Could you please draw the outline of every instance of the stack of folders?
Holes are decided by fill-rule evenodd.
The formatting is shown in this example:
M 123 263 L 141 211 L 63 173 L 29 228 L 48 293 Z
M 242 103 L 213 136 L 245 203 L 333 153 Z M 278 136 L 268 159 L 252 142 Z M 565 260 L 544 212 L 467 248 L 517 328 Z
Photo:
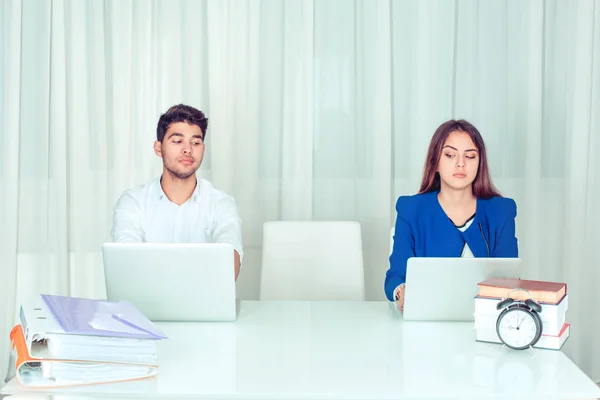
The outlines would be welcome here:
M 157 342 L 167 337 L 136 308 L 129 302 L 112 302 L 80 298 L 46 295 L 42 295 L 30 304 L 22 306 L 20 312 L 20 323 L 12 329 L 10 336 L 16 360 L 16 378 L 20 384 L 30 387 L 59 387 L 113 382 L 148 378 L 156 375 L 158 370 L 157 349 Z
M 509 278 L 490 278 L 478 284 L 480 290 L 475 298 L 475 312 L 474 316 L 477 341 L 501 343 L 496 331 L 496 321 L 502 310 L 497 310 L 496 306 L 501 300 L 509 295 L 516 300 L 526 300 L 531 296 L 543 307 L 539 315 L 542 322 L 542 335 L 538 341 L 533 347 L 559 350 L 570 335 L 570 324 L 566 322 L 566 314 L 568 307 L 567 285 L 565 283 L 515 279 Z M 512 290 L 517 288 L 522 290 Z

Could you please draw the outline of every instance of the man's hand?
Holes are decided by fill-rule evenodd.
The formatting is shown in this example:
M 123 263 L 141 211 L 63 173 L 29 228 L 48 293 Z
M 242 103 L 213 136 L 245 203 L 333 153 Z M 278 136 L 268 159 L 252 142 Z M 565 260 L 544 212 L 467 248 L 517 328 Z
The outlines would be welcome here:
M 234 276 L 235 280 L 237 280 L 240 270 L 240 257 L 239 253 L 235 250 L 234 251 Z

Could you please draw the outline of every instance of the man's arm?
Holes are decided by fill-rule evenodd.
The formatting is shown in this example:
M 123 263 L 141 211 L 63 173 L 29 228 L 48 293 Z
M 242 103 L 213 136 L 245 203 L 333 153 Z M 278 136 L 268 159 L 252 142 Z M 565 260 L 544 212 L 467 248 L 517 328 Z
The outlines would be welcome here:
M 234 249 L 234 264 L 235 278 L 237 281 L 243 259 L 242 224 L 241 219 L 238 213 L 235 201 L 231 196 L 227 196 L 218 201 L 215 206 L 215 214 L 213 232 L 213 238 L 216 243 L 228 243 L 232 245 Z
M 124 193 L 119 199 L 114 207 L 113 216 L 113 225 L 111 233 L 113 242 L 118 242 L 139 243 L 144 242 L 144 234 L 141 221 L 141 217 L 139 208 L 133 197 L 127 193 Z

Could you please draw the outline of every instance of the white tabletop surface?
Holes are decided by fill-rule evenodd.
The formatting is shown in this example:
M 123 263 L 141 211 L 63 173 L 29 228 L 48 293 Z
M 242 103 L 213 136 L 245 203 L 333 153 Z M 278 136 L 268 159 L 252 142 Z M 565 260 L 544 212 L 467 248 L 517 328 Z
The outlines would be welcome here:
M 164 323 L 158 324 L 170 338 L 159 344 L 159 375 L 150 380 L 45 391 L 36 393 L 68 395 L 60 399 L 119 398 L 141 397 L 145 398 L 256 399 L 475 399 L 539 398 L 544 399 L 600 398 L 600 389 L 561 351 L 536 349 L 534 354 L 530 351 L 515 351 L 492 344 L 476 342 L 472 323 L 404 322 L 387 302 L 241 302 L 237 321 L 230 323 Z M 31 398 L 23 395 L 37 392 L 22 387 L 13 380 L 0 390 L 0 394 L 18 394 L 12 399 Z

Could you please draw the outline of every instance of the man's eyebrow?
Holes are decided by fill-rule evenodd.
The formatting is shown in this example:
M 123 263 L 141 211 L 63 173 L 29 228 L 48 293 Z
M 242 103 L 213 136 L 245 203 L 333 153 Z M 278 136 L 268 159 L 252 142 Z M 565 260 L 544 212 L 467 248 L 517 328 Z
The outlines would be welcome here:
M 184 137 L 185 136 L 181 133 L 177 132 L 173 132 L 167 136 L 170 138 L 174 136 L 180 137 Z M 203 140 L 204 139 L 202 135 L 196 134 L 197 135 L 193 135 L 192 138 L 198 138 Z

